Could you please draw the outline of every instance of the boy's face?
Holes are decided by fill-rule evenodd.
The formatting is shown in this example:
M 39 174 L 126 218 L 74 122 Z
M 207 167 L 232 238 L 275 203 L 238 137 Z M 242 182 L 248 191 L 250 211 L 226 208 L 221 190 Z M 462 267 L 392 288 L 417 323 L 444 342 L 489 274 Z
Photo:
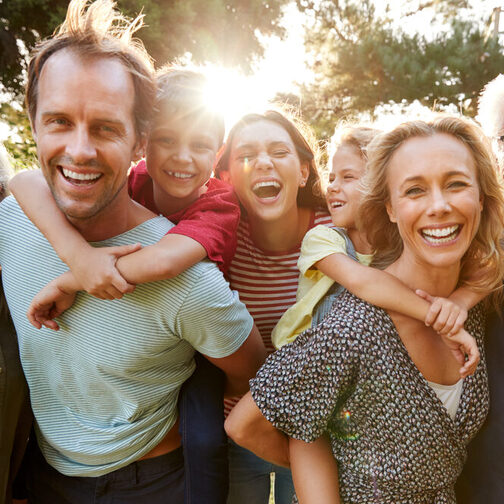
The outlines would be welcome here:
M 148 142 L 146 159 L 148 172 L 152 178 L 157 190 L 161 190 L 164 197 L 184 200 L 184 204 L 189 204 L 199 197 L 201 189 L 210 177 L 217 151 L 220 146 L 215 126 L 210 117 L 201 116 L 195 117 L 163 117 L 161 112 L 150 135 Z

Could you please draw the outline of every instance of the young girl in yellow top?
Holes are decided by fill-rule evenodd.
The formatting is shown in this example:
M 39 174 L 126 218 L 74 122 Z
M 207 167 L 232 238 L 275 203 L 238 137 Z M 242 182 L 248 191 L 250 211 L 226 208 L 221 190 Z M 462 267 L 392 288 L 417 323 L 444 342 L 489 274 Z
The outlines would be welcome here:
M 373 259 L 372 250 L 366 239 L 365 222 L 356 222 L 361 197 L 360 180 L 366 168 L 366 147 L 380 131 L 366 127 L 346 128 L 334 135 L 332 142 L 332 164 L 326 196 L 329 211 L 335 228 L 316 226 L 305 235 L 298 264 L 301 273 L 297 296 L 298 301 L 285 312 L 272 333 L 273 344 L 278 348 L 294 340 L 302 331 L 318 324 L 330 308 L 336 296 L 345 288 L 366 301 L 387 310 L 391 310 L 424 321 L 438 332 L 456 355 L 461 365 L 460 373 L 463 378 L 473 372 L 479 360 L 479 356 L 474 339 L 463 328 L 468 310 L 485 296 L 463 287 L 459 288 L 448 298 L 434 298 L 421 291 L 414 292 L 392 275 L 375 268 L 368 268 Z M 442 236 L 432 238 L 443 240 Z

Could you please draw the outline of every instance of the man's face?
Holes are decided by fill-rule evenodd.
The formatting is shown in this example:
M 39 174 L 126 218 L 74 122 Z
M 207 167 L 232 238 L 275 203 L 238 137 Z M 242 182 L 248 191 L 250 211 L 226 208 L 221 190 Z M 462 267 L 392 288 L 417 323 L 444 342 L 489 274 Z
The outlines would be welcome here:
M 38 86 L 38 98 L 36 115 L 34 119 L 34 129 L 41 168 L 58 206 L 69 218 L 77 220 L 95 217 L 113 202 L 119 194 L 126 190 L 127 171 L 138 147 L 133 115 L 134 99 L 134 89 L 132 78 L 119 60 L 111 58 L 81 57 L 69 50 L 62 50 L 49 57 L 42 70 Z

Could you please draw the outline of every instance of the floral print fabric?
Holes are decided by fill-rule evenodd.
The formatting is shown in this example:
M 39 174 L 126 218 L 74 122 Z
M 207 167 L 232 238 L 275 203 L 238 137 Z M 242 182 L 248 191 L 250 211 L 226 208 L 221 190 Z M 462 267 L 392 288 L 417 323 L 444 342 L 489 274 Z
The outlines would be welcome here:
M 343 503 L 388 503 L 393 504 L 455 503 L 454 484 L 461 471 L 466 455 L 466 445 L 482 424 L 488 411 L 488 384 L 482 343 L 484 320 L 482 308 L 471 309 L 465 328 L 476 338 L 481 354 L 481 360 L 475 373 L 464 380 L 462 395 L 455 419 L 451 419 L 447 411 L 412 361 L 398 334 L 392 321 L 385 311 L 369 304 L 345 291 L 336 302 L 332 310 L 320 325 L 301 334 L 298 339 L 270 356 L 251 383 L 252 396 L 266 418 L 289 436 L 309 442 L 328 432 L 339 468 L 340 492 Z

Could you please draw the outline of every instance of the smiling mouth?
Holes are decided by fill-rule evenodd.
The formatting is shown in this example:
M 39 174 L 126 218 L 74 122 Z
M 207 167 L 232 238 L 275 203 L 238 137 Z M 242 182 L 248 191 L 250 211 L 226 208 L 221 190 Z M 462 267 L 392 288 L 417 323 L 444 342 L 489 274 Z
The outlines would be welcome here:
M 100 173 L 81 173 L 70 170 L 59 165 L 59 169 L 65 179 L 77 185 L 91 185 L 103 175 Z
M 346 203 L 341 201 L 333 201 L 335 202 L 330 202 L 330 207 L 334 209 L 343 207 Z
M 196 175 L 190 173 L 182 172 L 167 171 L 167 174 L 178 179 L 187 179 L 192 178 Z
M 455 239 L 459 235 L 462 225 L 454 225 L 442 228 L 425 228 L 420 231 L 421 236 L 429 243 L 435 245 L 447 243 Z
M 280 193 L 281 187 L 279 183 L 275 181 L 262 181 L 264 182 L 259 182 L 255 184 L 252 188 L 253 193 L 258 197 L 262 199 L 274 198 Z

